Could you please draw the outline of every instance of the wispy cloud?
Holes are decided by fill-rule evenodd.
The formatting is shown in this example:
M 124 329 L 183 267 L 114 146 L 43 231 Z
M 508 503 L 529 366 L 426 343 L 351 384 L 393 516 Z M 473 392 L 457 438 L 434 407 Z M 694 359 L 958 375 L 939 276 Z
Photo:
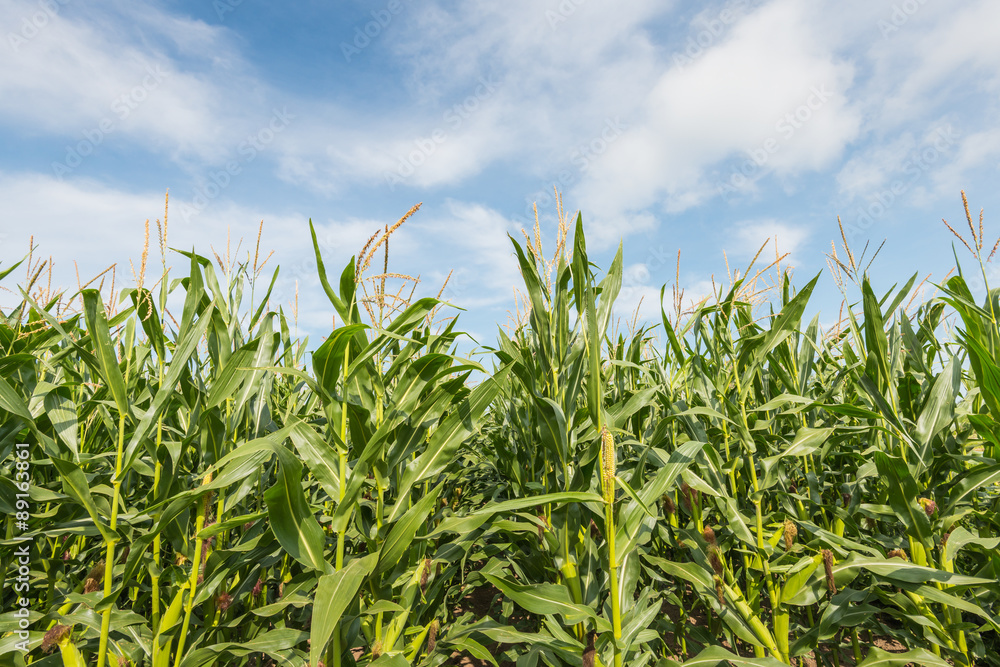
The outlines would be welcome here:
M 227 30 L 168 13 L 152 5 L 112 2 L 96 4 L 85 12 L 69 3 L 29 39 L 0 49 L 0 116 L 7 124 L 64 138 L 67 148 L 53 159 L 72 168 L 73 153 L 88 155 L 101 144 L 138 146 L 180 162 L 224 162 L 238 141 L 241 130 L 255 123 L 255 110 L 267 104 L 267 87 L 258 81 Z M 14 25 L 39 11 L 39 2 L 11 0 L 0 5 L 0 23 Z
M 252 238 L 261 217 L 267 230 L 282 228 L 272 246 L 282 258 L 281 290 L 316 290 L 306 224 L 311 214 L 338 270 L 373 231 L 420 200 L 426 207 L 393 237 L 393 261 L 401 272 L 422 274 L 422 293 L 435 293 L 449 271 L 455 271 L 444 296 L 458 305 L 498 312 L 511 305 L 511 291 L 520 281 L 506 235 L 534 222 L 530 202 L 538 199 L 543 222 L 552 217 L 552 186 L 562 190 L 568 210 L 582 209 L 593 256 L 607 261 L 621 237 L 645 249 L 628 260 L 629 290 L 621 306 L 643 304 L 643 315 L 656 314 L 653 304 L 678 247 L 712 254 L 714 270 L 692 265 L 680 282 L 703 286 L 721 272 L 723 247 L 734 261 L 748 259 L 764 239 L 778 235 L 780 247 L 805 263 L 815 228 L 842 216 L 850 237 L 875 235 L 875 225 L 984 181 L 999 157 L 1000 50 L 985 27 L 1000 22 L 1000 8 L 988 0 L 937 3 L 849 0 L 833 5 L 797 0 L 729 0 L 700 5 L 644 0 L 624 4 L 515 0 L 502 6 L 445 1 L 405 2 L 386 20 L 378 8 L 322 15 L 334 29 L 325 46 L 286 47 L 276 59 L 265 17 L 243 2 L 190 16 L 173 4 L 104 0 L 86 5 L 56 0 L 42 19 L 37 0 L 0 2 L 0 22 L 11 28 L 0 48 L 0 125 L 17 148 L 4 154 L 0 188 L 6 220 L 36 220 L 53 255 L 79 259 L 84 247 L 103 263 L 127 259 L 133 233 L 138 244 L 142 221 L 161 213 L 160 180 L 172 190 L 176 239 L 208 253 L 206 239 L 221 243 L 227 227 Z M 26 243 L 25 228 L 9 222 L 3 229 L 5 259 Z M 373 22 L 368 43 L 347 57 L 340 48 Z M 327 318 L 321 298 L 314 300 L 318 327 Z M 308 10 L 288 6 L 282 20 Z M 669 267 L 648 250 L 662 247 Z M 309 59 L 309 68 L 292 67 L 295 58 Z M 720 209 L 723 223 L 706 224 Z M 270 126 L 280 112 L 280 133 Z
M 634 226 L 629 215 L 652 208 L 681 211 L 718 194 L 720 184 L 709 182 L 705 172 L 712 165 L 736 156 L 736 169 L 759 153 L 752 174 L 761 166 L 784 173 L 814 170 L 831 164 L 857 134 L 860 119 L 847 94 L 855 69 L 828 49 L 805 4 L 796 0 L 778 0 L 750 12 L 697 60 L 685 66 L 675 66 L 663 73 L 644 98 L 642 119 L 617 142 L 578 187 L 582 206 L 617 223 L 616 228 L 627 233 Z

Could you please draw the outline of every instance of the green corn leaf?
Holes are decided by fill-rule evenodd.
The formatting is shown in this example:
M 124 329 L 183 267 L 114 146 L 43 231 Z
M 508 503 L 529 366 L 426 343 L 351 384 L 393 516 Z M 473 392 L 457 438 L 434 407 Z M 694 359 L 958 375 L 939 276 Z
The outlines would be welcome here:
M 725 524 L 728 528 L 732 530 L 736 537 L 746 544 L 750 549 L 757 549 L 757 540 L 749 526 L 747 518 L 742 515 L 735 499 L 730 496 L 721 497 L 719 503 L 720 509 L 724 508 Z
M 911 592 L 927 600 L 958 611 L 977 616 L 985 620 L 988 625 L 992 627 L 994 631 L 1000 631 L 1000 624 L 978 604 L 969 601 L 933 586 L 921 584 L 905 583 L 899 583 L 900 588 Z
M 808 392 L 808 385 L 809 379 L 815 370 L 813 361 L 818 350 L 816 342 L 819 329 L 819 314 L 814 316 L 802 339 L 797 359 L 797 364 L 799 373 L 797 387 L 796 387 L 798 394 L 805 396 Z
M 0 281 L 8 275 L 24 262 L 27 257 L 26 257 L 9 267 L 0 271 Z
M 237 390 L 251 373 L 257 355 L 257 351 L 262 342 L 260 338 L 250 341 L 230 355 L 212 383 L 206 398 L 205 410 L 211 409 L 222 403 L 225 399 L 233 397 Z
M 914 433 L 914 444 L 924 470 L 931 465 L 933 457 L 931 447 L 934 437 L 951 425 L 954 419 L 954 407 L 961 388 L 961 366 L 956 357 L 952 357 L 944 369 L 935 380 L 930 393 L 919 416 Z
M 600 295 L 600 300 L 597 315 L 597 331 L 602 338 L 607 330 L 612 315 L 614 303 L 618 296 L 622 285 L 623 259 L 623 244 L 620 242 L 615 256 L 604 278 L 597 287 Z
M 786 577 L 785 583 L 781 590 L 781 603 L 786 604 L 792 600 L 802 589 L 816 571 L 818 567 L 822 565 L 823 559 L 821 554 L 817 554 L 811 557 L 807 556 L 802 557 L 788 573 Z
M 505 595 L 528 612 L 543 615 L 560 615 L 568 625 L 590 620 L 607 627 L 607 620 L 600 618 L 589 606 L 573 603 L 569 588 L 560 584 L 518 584 L 487 573 L 484 577 Z
M 657 557 L 643 555 L 644 559 L 667 575 L 679 578 L 691 583 L 703 601 L 710 605 L 712 609 L 717 610 L 716 593 L 712 577 L 706 569 L 700 565 L 692 562 L 678 563 Z M 762 643 L 748 623 L 749 619 L 745 619 L 738 613 L 724 613 L 720 617 L 726 624 L 740 639 L 757 646 L 762 646 Z
M 276 267 L 274 271 L 270 282 L 265 292 L 261 297 L 259 305 L 250 320 L 249 326 L 252 330 L 257 324 L 266 307 L 269 305 L 268 300 L 272 292 L 278 276 L 279 274 L 280 267 Z
M 475 388 L 469 395 L 436 429 L 430 439 L 424 452 L 408 464 L 399 483 L 398 494 L 399 500 L 394 506 L 387 521 L 391 523 L 406 509 L 409 491 L 416 483 L 439 473 L 451 462 L 455 453 L 468 436 L 475 430 L 484 413 L 499 391 L 502 383 L 510 370 L 509 366 L 498 372 Z
M 958 525 L 951 533 L 947 541 L 947 549 L 949 557 L 953 558 L 962 548 L 970 544 L 976 545 L 987 551 L 997 549 L 1000 544 L 1000 537 L 985 538 L 981 538 L 973 534 L 963 527 Z
M 67 388 L 59 387 L 46 393 L 43 402 L 45 411 L 56 433 L 72 454 L 73 461 L 79 461 L 79 451 L 77 405 L 70 397 L 70 393 Z
M 861 567 L 878 576 L 898 583 L 929 583 L 936 582 L 953 586 L 974 586 L 991 584 L 994 580 L 978 577 L 974 577 L 915 564 L 897 559 L 880 559 L 859 557 L 853 554 L 848 560 L 851 566 Z
M 951 515 L 958 509 L 959 505 L 965 501 L 978 490 L 1000 482 L 1000 464 L 989 465 L 984 463 L 974 467 L 960 474 L 956 481 L 951 486 L 946 507 L 941 514 L 945 516 Z
M 158 360 L 165 360 L 166 348 L 163 326 L 155 306 L 156 302 L 154 296 L 147 288 L 131 290 L 130 296 L 141 326 L 156 353 Z
M 922 665 L 926 667 L 949 667 L 949 663 L 945 660 L 924 649 L 915 649 L 902 653 L 892 653 L 872 647 L 858 667 L 904 667 L 908 665 Z
M 34 420 L 26 404 L 21 397 L 9 383 L 0 375 L 0 408 L 20 418 L 33 430 L 35 429 Z
M 378 554 L 372 554 L 348 562 L 343 569 L 321 577 L 316 591 L 313 616 L 310 633 L 310 665 L 316 665 L 323 654 L 344 612 L 354 600 L 358 591 L 377 563 Z
M 808 301 L 821 274 L 817 274 L 814 278 L 793 297 L 772 320 L 771 326 L 759 343 L 753 350 L 753 357 L 742 372 L 741 399 L 747 395 L 753 385 L 751 381 L 754 374 L 758 372 L 766 357 L 781 343 L 794 333 L 798 326 Z
M 569 446 L 566 433 L 566 419 L 560 406 L 554 401 L 545 397 L 535 397 L 535 408 L 543 443 L 553 452 L 561 464 L 569 464 Z
M 140 452 L 140 445 L 145 444 L 159 417 L 171 401 L 177 398 L 176 388 L 182 377 L 188 370 L 188 364 L 207 329 L 214 306 L 210 303 L 201 313 L 196 322 L 184 329 L 173 351 L 163 382 L 158 388 L 152 402 L 152 406 L 141 418 L 126 446 L 122 471 L 123 475 L 129 471 Z
M 338 457 L 336 448 L 321 437 L 313 428 L 293 416 L 289 421 L 290 429 L 289 436 L 301 459 L 323 488 L 331 499 L 340 499 L 340 487 L 339 470 L 337 466 Z
M 797 606 L 806 606 L 815 604 L 825 598 L 828 594 L 825 567 L 817 567 L 806 582 L 798 588 L 797 592 L 793 593 L 789 590 L 789 595 L 782 598 L 784 603 Z M 837 590 L 841 589 L 856 579 L 865 562 L 875 562 L 875 559 L 865 559 L 852 553 L 846 559 L 837 561 L 833 564 L 831 568 Z
M 668 350 L 672 351 L 674 355 L 674 359 L 679 363 L 683 363 L 684 359 L 684 354 L 677 337 L 674 327 L 670 322 L 662 306 L 664 298 L 665 288 L 665 284 L 661 289 L 660 293 L 661 315 L 661 319 L 664 330 L 667 334 L 668 340 Z
M 449 639 L 446 643 L 449 648 L 458 651 L 466 651 L 475 658 L 481 661 L 488 662 L 496 667 L 500 667 L 496 660 L 486 647 L 481 644 L 470 637 L 465 636 L 454 639 Z M 400 667 L 409 667 L 408 663 L 404 662 Z
M 99 510 L 91 494 L 90 486 L 83 472 L 79 466 L 71 461 L 61 459 L 57 457 L 51 457 L 51 461 L 57 470 L 61 479 L 64 492 L 76 500 L 87 512 L 94 524 L 98 529 L 106 542 L 117 541 L 119 536 L 111 530 L 105 518 Z
M 873 595 L 868 591 L 862 591 L 850 589 L 846 589 L 834 595 L 827 606 L 820 621 L 818 629 L 818 636 L 820 640 L 832 637 L 843 628 L 857 627 L 862 625 L 881 610 L 865 602 Z
M 442 487 L 440 483 L 427 493 L 408 510 L 393 525 L 379 551 L 378 562 L 373 574 L 377 576 L 395 567 L 411 545 L 418 530 L 427 523 L 429 515 L 433 512 Z
M 318 275 L 322 286 L 327 296 L 335 308 L 343 323 L 348 324 L 354 323 L 348 308 L 349 304 L 345 303 L 335 292 L 328 279 L 327 274 L 320 250 L 313 222 L 310 217 L 309 222 L 311 237 L 316 259 Z M 354 260 L 353 256 L 350 261 L 349 266 L 353 272 Z
M 265 632 L 245 642 L 222 642 L 189 652 L 180 663 L 180 667 L 203 667 L 207 665 L 234 664 L 231 660 L 223 657 L 244 658 L 256 653 L 264 653 L 277 664 L 283 667 L 309 667 L 294 648 L 304 643 L 309 636 L 306 632 L 296 629 L 280 628 Z
M 332 567 L 324 559 L 323 548 L 325 537 L 323 531 L 309 507 L 301 486 L 302 474 L 302 465 L 284 447 L 275 450 L 279 460 L 279 475 L 275 484 L 264 492 L 264 498 L 268 511 L 270 526 L 275 536 L 289 555 L 308 567 L 324 572 L 332 571 Z
M 883 318 L 879 302 L 872 289 L 869 281 L 866 276 L 862 284 L 863 302 L 865 318 L 864 323 L 867 358 L 866 374 L 870 377 L 877 380 L 876 384 L 880 391 L 884 390 L 889 377 L 888 360 L 888 343 L 885 332 Z
M 507 513 L 539 506 L 551 504 L 555 507 L 574 502 L 603 502 L 603 498 L 600 494 L 589 492 L 557 492 L 555 493 L 526 497 L 495 503 L 489 503 L 474 512 L 475 515 L 492 515 L 500 513 Z
M 124 378 L 121 371 L 115 351 L 115 346 L 111 340 L 102 297 L 99 291 L 95 289 L 84 289 L 82 293 L 88 329 L 99 363 L 99 371 L 110 390 L 120 414 L 131 416 L 131 409 Z
M 732 665 L 739 666 L 744 665 L 752 667 L 779 667 L 785 664 L 773 657 L 751 658 L 742 657 L 732 653 L 721 646 L 712 646 L 701 651 L 697 656 L 682 663 L 683 667 L 695 667 L 703 665 L 710 665 L 715 666 L 725 662 Z
M 326 390 L 327 396 L 332 397 L 336 395 L 336 385 L 343 379 L 342 370 L 345 359 L 345 354 L 354 337 L 368 327 L 363 324 L 352 324 L 336 328 L 319 348 L 313 353 L 312 358 L 313 369 L 319 385 Z
M 920 493 L 917 485 L 904 461 L 896 457 L 891 457 L 883 452 L 875 452 L 875 461 L 881 476 L 886 480 L 889 490 L 889 502 L 896 515 L 905 526 L 909 535 L 923 544 L 926 549 L 930 550 L 932 541 L 932 532 L 930 522 L 924 509 L 918 504 L 917 499 Z

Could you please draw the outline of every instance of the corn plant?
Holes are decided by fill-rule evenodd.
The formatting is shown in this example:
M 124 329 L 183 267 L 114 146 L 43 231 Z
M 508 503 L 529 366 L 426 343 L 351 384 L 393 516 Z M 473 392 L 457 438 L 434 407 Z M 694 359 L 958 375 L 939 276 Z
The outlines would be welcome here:
M 160 229 L 161 277 L 152 288 L 144 284 L 146 251 L 134 287 L 109 293 L 94 282 L 66 295 L 38 286 L 44 267 L 33 258 L 0 270 L 0 280 L 28 268 L 14 306 L 0 313 L 0 506 L 8 514 L 1 542 L 0 656 L 13 665 L 287 665 L 437 667 L 463 658 L 493 665 L 665 666 L 723 664 L 1000 665 L 1000 575 L 1000 291 L 989 288 L 981 216 L 978 230 L 962 196 L 972 237 L 956 235 L 977 261 L 987 297 L 979 303 L 961 266 L 920 304 L 915 277 L 884 291 L 848 245 L 829 256 L 831 276 L 844 297 L 844 315 L 831 332 L 807 315 L 820 275 L 796 289 L 777 261 L 767 300 L 752 266 L 685 312 L 675 286 L 674 317 L 620 332 L 616 302 L 622 279 L 622 247 L 604 275 L 589 260 L 582 215 L 571 226 L 560 206 L 555 254 L 543 255 L 540 230 L 511 246 L 524 283 L 524 316 L 498 335 L 486 365 L 458 356 L 458 321 L 434 325 L 440 300 L 409 296 L 389 267 L 388 238 L 418 207 L 375 234 L 332 282 L 310 224 L 319 280 L 334 316 L 334 327 L 313 346 L 293 335 L 296 313 L 270 303 L 279 269 L 264 279 L 258 249 L 242 263 L 227 251 L 214 262 L 192 250 L 171 251 L 187 268 L 179 279 L 167 265 L 166 224 Z M 27 640 L 13 611 L 28 588 Z M 31 539 L 30 566 L 18 561 L 22 534 Z M 365 274 L 380 251 L 381 274 Z

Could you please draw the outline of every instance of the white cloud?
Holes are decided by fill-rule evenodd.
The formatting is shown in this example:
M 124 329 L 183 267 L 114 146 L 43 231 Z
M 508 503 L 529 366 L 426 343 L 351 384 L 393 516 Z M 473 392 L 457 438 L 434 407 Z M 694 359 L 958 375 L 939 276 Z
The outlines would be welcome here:
M 944 162 L 934 173 L 934 188 L 936 192 L 952 196 L 967 186 L 975 169 L 995 173 L 1000 167 L 1000 129 L 992 128 L 976 132 L 966 137 L 962 137 L 954 151 L 954 158 Z
M 1000 158 L 1000 147 L 994 127 L 1000 110 L 997 94 L 1000 89 L 1000 45 L 984 27 L 1000 23 L 1000 5 L 984 0 L 955 4 L 919 3 L 917 11 L 903 10 L 903 2 L 879 6 L 874 17 L 878 36 L 858 57 L 871 72 L 853 93 L 865 110 L 864 145 L 844 166 L 837 177 L 841 193 L 851 198 L 864 195 L 870 198 L 904 172 L 902 181 L 913 188 L 909 197 L 915 205 L 921 203 L 925 194 L 953 194 L 966 185 L 974 169 L 994 168 Z M 935 144 L 934 132 L 949 125 L 957 137 L 931 163 L 923 164 L 919 155 Z
M 776 260 L 778 256 L 788 254 L 787 258 L 781 261 L 783 265 L 794 265 L 796 261 L 796 253 L 801 250 L 810 234 L 806 228 L 773 219 L 743 221 L 734 225 L 726 237 L 734 240 L 723 246 L 730 256 L 737 259 L 752 259 L 760 250 L 760 255 L 754 266 L 754 271 L 761 269 Z
M 213 28 L 199 21 L 171 15 L 150 6 L 111 2 L 90 7 L 85 15 L 77 12 L 75 6 L 64 6 L 34 32 L 23 28 L 10 32 L 20 40 L 0 50 L 0 117 L 13 125 L 67 138 L 69 149 L 77 148 L 85 156 L 98 144 L 119 142 L 123 136 L 131 143 L 181 161 L 191 160 L 220 162 L 230 155 L 246 129 L 252 129 L 261 106 L 270 111 L 259 95 L 260 89 L 225 29 Z M 23 0 L 13 0 L 0 4 L 0 24 L 17 26 L 39 12 L 40 3 Z
M 994 168 L 1000 160 L 1000 131 L 995 130 L 1000 82 L 1000 48 L 985 27 L 1000 23 L 1000 6 L 986 0 L 971 0 L 956 8 L 927 2 L 897 30 L 882 36 L 878 21 L 891 18 L 895 1 L 850 0 L 826 7 L 800 0 L 730 3 L 742 8 L 693 60 L 679 63 L 673 58 L 717 16 L 722 4 L 692 9 L 684 4 L 645 0 L 619 5 L 595 2 L 411 3 L 387 27 L 377 47 L 389 85 L 405 88 L 397 99 L 340 89 L 291 94 L 253 69 L 238 34 L 157 8 L 114 0 L 84 14 L 70 3 L 28 42 L 0 51 L 0 122 L 18 131 L 62 138 L 72 147 L 107 118 L 114 126 L 101 141 L 158 152 L 202 175 L 231 156 L 242 139 L 287 102 L 296 119 L 266 153 L 286 183 L 331 196 L 360 185 L 382 187 L 393 173 L 405 189 L 451 188 L 453 199 L 441 208 L 421 212 L 394 236 L 393 257 L 402 270 L 424 270 L 422 289 L 434 293 L 450 269 L 456 269 L 446 297 L 465 307 L 502 307 L 521 282 L 506 234 L 521 225 L 454 189 L 495 167 L 500 191 L 524 175 L 545 182 L 568 172 L 570 211 L 581 207 L 595 254 L 630 234 L 656 231 L 661 218 L 717 199 L 719 183 L 747 170 L 745 192 L 755 193 L 769 174 L 793 188 L 805 173 L 830 170 L 843 197 L 868 199 L 902 177 L 937 125 L 952 122 L 960 138 L 906 184 L 909 203 L 944 192 L 956 194 L 973 169 Z M 143 218 L 160 216 L 160 194 L 105 187 L 94 182 L 9 174 L 0 178 L 5 216 L 36 221 L 59 256 L 69 257 L 96 238 L 112 257 L 136 256 Z M 260 211 L 219 200 L 198 217 L 198 231 L 221 243 L 227 224 L 252 239 L 260 217 L 286 231 L 273 246 L 285 255 L 283 278 L 313 276 L 305 218 L 294 211 Z M 801 251 L 809 239 L 804 228 L 776 220 L 753 219 L 727 229 L 733 258 L 749 258 L 764 238 L 778 234 L 782 250 Z M 317 221 L 319 232 L 332 238 L 328 268 L 336 272 L 383 220 L 342 218 Z M 38 3 L 12 0 L 0 4 L 0 20 L 15 27 Z M 650 309 L 655 286 L 639 280 L 634 291 Z M 165 74 L 143 90 L 143 79 L 158 67 Z M 117 101 L 135 104 L 123 118 L 111 107 Z M 7 239 L 26 245 L 22 230 L 12 227 Z M 521 201 L 517 192 L 496 195 L 499 201 Z
M 726 266 L 734 278 L 737 273 L 743 276 L 747 267 L 756 254 L 760 253 L 752 267 L 751 274 L 767 267 L 781 255 L 789 254 L 780 261 L 781 271 L 790 268 L 796 264 L 796 253 L 802 250 L 810 235 L 808 230 L 800 226 L 774 219 L 753 219 L 731 224 L 720 236 L 721 249 L 727 254 L 726 264 L 718 263 L 720 274 L 707 276 L 703 265 L 693 272 L 681 265 L 679 278 L 682 291 L 682 309 L 687 311 L 706 298 L 712 299 L 720 287 L 727 285 L 730 277 L 723 272 Z M 662 245 L 658 247 L 648 246 L 648 260 L 628 265 L 623 271 L 622 290 L 615 308 L 617 315 L 631 321 L 637 309 L 640 321 L 655 323 L 660 321 L 660 288 L 665 284 L 663 308 L 671 319 L 675 319 L 674 286 L 678 280 L 674 270 L 675 255 L 665 256 Z M 772 268 L 763 275 L 773 276 L 778 268 Z M 769 281 L 762 276 L 761 288 Z
M 975 92 L 996 93 L 1000 88 L 1000 45 L 992 31 L 984 27 L 1000 24 L 1000 5 L 989 0 L 979 0 L 959 6 L 927 2 L 895 31 L 886 34 L 886 38 L 875 43 L 869 54 L 876 67 L 871 86 L 880 90 L 878 119 L 882 127 L 920 119 L 928 109 L 953 105 L 956 99 Z
M 397 111 L 365 117 L 365 131 L 350 131 L 351 122 L 302 124 L 292 132 L 298 139 L 284 147 L 290 155 L 282 174 L 288 179 L 304 177 L 310 186 L 325 192 L 355 181 L 421 188 L 455 184 L 475 176 L 488 166 L 518 156 L 521 170 L 546 178 L 572 160 L 575 147 L 587 143 L 647 89 L 657 70 L 656 53 L 643 23 L 670 10 L 671 4 L 645 0 L 619 7 L 587 2 L 568 12 L 566 3 L 519 0 L 499 6 L 465 3 L 446 8 L 437 3 L 410 6 L 389 27 L 381 42 L 412 69 L 403 78 L 412 98 Z M 546 16 L 554 11 L 563 21 Z
M 609 148 L 577 189 L 583 207 L 595 214 L 630 225 L 629 214 L 662 204 L 669 210 L 698 203 L 717 191 L 703 180 L 706 167 L 737 154 L 743 160 L 759 155 L 755 169 L 775 169 L 782 173 L 823 168 L 839 157 L 858 131 L 860 118 L 846 96 L 854 75 L 853 67 L 833 54 L 805 3 L 798 0 L 777 0 L 749 14 L 692 64 L 667 70 L 645 96 L 642 120 Z M 627 227 L 616 230 L 623 234 L 633 231 Z
M 911 133 L 905 133 L 890 141 L 857 151 L 842 167 L 836 178 L 841 193 L 849 197 L 862 196 L 884 186 L 890 177 L 912 152 L 917 143 Z
M 53 285 L 74 292 L 77 285 L 77 274 L 85 282 L 112 264 L 116 264 L 116 290 L 133 283 L 129 260 L 138 269 L 143 248 L 145 220 L 150 222 L 150 254 L 147 266 L 147 284 L 156 280 L 160 271 L 160 258 L 155 220 L 164 218 L 164 193 L 123 191 L 89 180 L 62 181 L 44 174 L 0 174 L 0 198 L 6 223 L 0 249 L 0 259 L 6 267 L 27 255 L 30 235 L 35 234 L 35 257 L 53 258 Z M 280 215 L 221 202 L 188 225 L 173 215 L 185 202 L 175 197 L 171 199 L 167 246 L 182 249 L 194 249 L 200 254 L 214 259 L 212 249 L 224 256 L 229 238 L 232 255 L 241 261 L 253 256 L 259 221 L 265 219 L 261 248 L 264 254 L 273 249 L 276 253 L 268 267 L 311 253 L 306 218 L 293 212 Z M 186 276 L 188 260 L 168 250 L 167 265 Z
M 434 285 L 442 284 L 449 271 L 454 271 L 441 298 L 458 306 L 469 309 L 491 306 L 513 305 L 513 289 L 521 286 L 522 282 L 513 249 L 507 234 L 515 232 L 512 223 L 498 212 L 478 204 L 450 200 L 446 205 L 447 215 L 420 225 L 419 251 L 424 257 L 435 256 L 440 266 L 427 281 Z
M 27 253 L 29 237 L 36 232 L 45 232 L 34 241 L 39 247 L 36 254 L 45 257 L 52 256 L 65 277 L 73 276 L 72 261 L 78 260 L 82 279 L 101 270 L 113 261 L 127 262 L 128 257 L 138 258 L 142 250 L 144 220 L 148 217 L 152 221 L 163 215 L 163 194 L 138 194 L 116 191 L 95 182 L 68 183 L 46 176 L 34 174 L 0 174 L 0 199 L 3 203 L 4 231 L 2 258 L 5 263 L 18 260 Z M 75 279 L 66 282 L 67 287 L 75 284 Z

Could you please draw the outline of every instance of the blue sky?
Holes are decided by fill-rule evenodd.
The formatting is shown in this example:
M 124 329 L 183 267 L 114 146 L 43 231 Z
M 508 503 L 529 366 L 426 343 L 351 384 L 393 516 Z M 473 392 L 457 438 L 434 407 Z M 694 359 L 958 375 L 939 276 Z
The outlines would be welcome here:
M 959 190 L 966 190 L 974 215 L 984 206 L 989 248 L 995 238 L 1000 135 L 1000 4 L 993 1 L 765 0 L 695 3 L 654 1 L 512 0 L 501 3 L 326 0 L 281 4 L 247 0 L 135 2 L 59 0 L 0 0 L 0 261 L 5 266 L 25 255 L 32 233 L 40 256 L 54 260 L 53 284 L 76 288 L 76 267 L 85 279 L 117 261 L 117 287 L 132 284 L 128 259 L 139 262 L 145 221 L 163 217 L 163 192 L 170 190 L 169 245 L 210 254 L 243 237 L 242 258 L 264 220 L 263 245 L 282 268 L 275 300 L 287 304 L 299 283 L 299 329 L 316 341 L 330 330 L 331 310 L 316 281 L 306 221 L 313 219 L 330 269 L 338 272 L 371 235 L 421 201 L 424 206 L 391 237 L 390 270 L 422 277 L 417 293 L 435 295 L 449 270 L 454 275 L 443 297 L 464 308 L 460 327 L 487 343 L 507 316 L 519 278 L 507 234 L 532 226 L 531 202 L 538 201 L 546 249 L 553 249 L 556 186 L 570 212 L 582 210 L 592 258 L 605 268 L 623 240 L 626 278 L 619 309 L 658 321 L 660 285 L 675 283 L 676 252 L 681 251 L 680 284 L 691 299 L 726 281 L 726 265 L 745 266 L 763 242 L 774 237 L 799 286 L 822 270 L 841 215 L 851 246 L 886 243 L 870 272 L 879 291 L 918 272 L 939 280 L 955 264 L 942 218 L 966 230 Z M 841 296 L 825 274 L 812 302 L 826 324 L 836 321 Z M 186 268 L 173 256 L 175 277 Z

